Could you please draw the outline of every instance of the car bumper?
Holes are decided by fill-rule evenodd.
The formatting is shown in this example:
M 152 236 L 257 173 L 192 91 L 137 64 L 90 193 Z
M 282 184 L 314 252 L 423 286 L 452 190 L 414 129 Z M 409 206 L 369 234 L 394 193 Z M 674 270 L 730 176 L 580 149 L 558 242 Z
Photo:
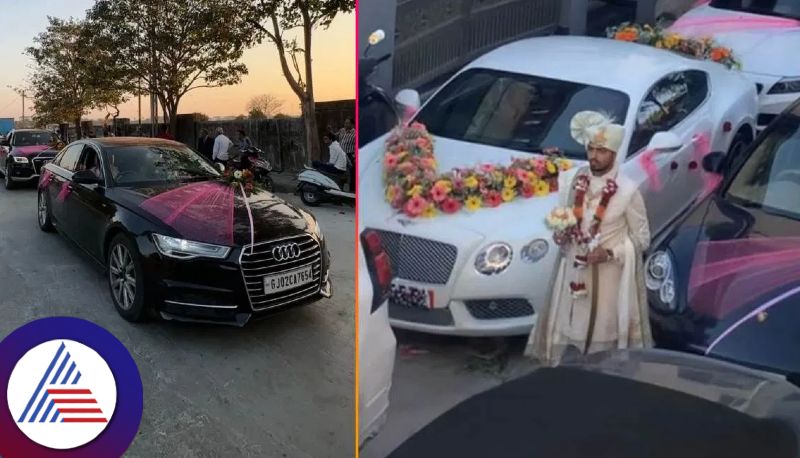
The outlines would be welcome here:
M 757 85 L 758 89 L 759 111 L 757 121 L 757 130 L 762 130 L 789 105 L 800 97 L 800 93 L 778 94 L 770 94 L 769 92 L 774 85 L 779 82 L 781 78 L 774 76 L 749 73 L 744 74 Z
M 390 322 L 393 327 L 407 330 L 434 334 L 473 337 L 513 336 L 529 334 L 536 323 L 536 316 L 535 312 L 529 315 L 511 318 L 501 318 L 483 319 L 475 317 L 465 302 L 460 300 L 454 300 L 449 303 L 448 307 L 429 310 L 414 310 L 394 304 L 389 305 Z M 479 301 L 469 301 L 474 303 Z
M 31 164 L 25 164 L 15 163 L 9 165 L 8 169 L 9 175 L 9 180 L 16 182 L 29 182 L 34 180 L 38 180 L 39 175 Z
M 324 245 L 320 250 L 319 278 L 312 282 L 301 286 L 302 294 L 287 297 L 273 303 L 268 307 L 254 307 L 245 282 L 245 277 L 239 261 L 242 248 L 233 249 L 226 260 L 195 259 L 181 260 L 166 257 L 160 254 L 148 236 L 140 236 L 138 242 L 140 251 L 145 259 L 145 279 L 155 301 L 155 308 L 163 318 L 170 320 L 227 324 L 241 326 L 252 320 L 265 318 L 288 309 L 308 304 L 332 296 L 332 285 L 329 272 L 329 257 Z

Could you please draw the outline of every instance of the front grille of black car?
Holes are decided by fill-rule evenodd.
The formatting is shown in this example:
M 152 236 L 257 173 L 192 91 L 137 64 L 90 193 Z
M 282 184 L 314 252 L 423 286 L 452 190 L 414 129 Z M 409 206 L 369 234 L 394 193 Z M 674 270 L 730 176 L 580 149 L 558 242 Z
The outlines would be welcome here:
M 322 259 L 320 245 L 311 235 L 303 235 L 266 242 L 256 243 L 251 254 L 250 244 L 244 247 L 240 258 L 241 268 L 250 302 L 254 311 L 261 311 L 281 306 L 308 298 L 320 292 L 322 277 Z M 288 271 L 303 267 L 312 265 L 313 278 L 312 282 L 291 289 L 268 295 L 264 292 L 264 276 Z M 297 258 L 283 262 L 275 260 L 272 254 L 273 247 L 296 242 L 300 248 L 300 254 Z
M 527 300 L 521 299 L 501 299 L 479 300 L 471 300 L 465 301 L 466 306 L 472 316 L 477 319 L 481 319 L 485 320 L 515 318 L 533 315 L 535 310 Z
M 434 284 L 446 284 L 452 272 L 457 256 L 457 249 L 454 245 L 418 237 L 387 231 L 377 231 L 380 235 L 382 243 L 390 259 L 397 278 Z
M 41 170 L 43 166 L 54 159 L 56 153 L 41 153 L 36 157 L 32 159 L 32 163 L 36 174 L 41 174 Z

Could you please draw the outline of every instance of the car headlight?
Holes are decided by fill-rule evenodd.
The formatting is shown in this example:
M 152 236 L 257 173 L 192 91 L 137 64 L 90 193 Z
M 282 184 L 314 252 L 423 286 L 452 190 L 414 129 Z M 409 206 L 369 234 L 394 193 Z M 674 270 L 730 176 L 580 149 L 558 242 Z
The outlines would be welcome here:
M 475 267 L 478 272 L 485 275 L 490 275 L 502 273 L 510 264 L 513 256 L 513 251 L 510 245 L 501 242 L 497 242 L 490 245 L 483 249 L 477 256 L 475 260 Z
M 153 239 L 157 248 L 161 254 L 170 257 L 180 259 L 190 259 L 200 257 L 205 257 L 217 259 L 223 259 L 227 257 L 230 251 L 230 247 L 222 246 L 187 240 L 157 234 L 153 234 Z
M 315 219 L 314 229 L 313 230 L 313 234 L 317 237 L 320 242 L 324 240 L 324 235 L 320 224 L 318 220 Z
M 15 163 L 29 163 L 29 161 L 27 157 L 14 156 L 13 158 Z
M 661 250 L 654 253 L 648 257 L 645 266 L 645 282 L 651 296 L 659 300 L 655 302 L 663 309 L 673 311 L 676 309 L 676 300 L 674 270 L 674 263 L 670 254 L 666 251 Z
M 549 250 L 549 245 L 547 241 L 543 239 L 536 239 L 523 247 L 520 254 L 522 260 L 529 263 L 534 263 L 546 256 Z
M 791 77 L 789 78 L 784 78 L 770 88 L 768 94 L 781 94 L 800 93 L 800 77 Z

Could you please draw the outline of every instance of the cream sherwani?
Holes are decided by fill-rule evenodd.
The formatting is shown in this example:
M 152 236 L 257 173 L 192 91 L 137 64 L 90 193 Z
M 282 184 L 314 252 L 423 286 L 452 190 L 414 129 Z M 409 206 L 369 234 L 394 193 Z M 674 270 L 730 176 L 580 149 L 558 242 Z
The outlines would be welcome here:
M 650 236 L 647 215 L 641 195 L 635 183 L 620 174 L 616 166 L 602 177 L 592 176 L 587 166 L 559 176 L 559 206 L 572 207 L 574 200 L 574 181 L 579 174 L 587 174 L 592 178 L 584 200 L 584 215 L 582 226 L 584 233 L 588 233 L 592 218 L 600 202 L 603 187 L 609 178 L 615 178 L 619 188 L 611 198 L 600 226 L 600 247 L 613 251 L 614 257 L 608 262 L 587 267 L 578 273 L 573 264 L 576 249 L 570 245 L 564 248 L 557 264 L 549 306 L 539 313 L 537 323 L 530 337 L 526 354 L 537 358 L 544 364 L 557 365 L 568 346 L 573 345 L 584 352 L 590 353 L 617 348 L 633 348 L 651 346 L 652 342 L 648 320 L 646 295 L 642 270 L 642 253 L 649 246 Z M 588 294 L 582 298 L 572 298 L 570 283 L 578 278 L 585 283 Z

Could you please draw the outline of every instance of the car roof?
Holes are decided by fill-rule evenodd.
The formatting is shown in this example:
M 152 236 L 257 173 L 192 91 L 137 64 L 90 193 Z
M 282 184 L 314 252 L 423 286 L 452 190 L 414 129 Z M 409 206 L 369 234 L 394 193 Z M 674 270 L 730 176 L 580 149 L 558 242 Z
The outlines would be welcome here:
M 104 137 L 100 138 L 81 139 L 81 141 L 94 144 L 104 148 L 108 147 L 149 146 L 186 146 L 185 144 L 175 141 L 158 138 L 144 137 Z
M 464 68 L 486 68 L 547 77 L 614 89 L 627 93 L 644 91 L 665 74 L 690 68 L 710 71 L 717 65 L 724 69 L 721 65 L 683 56 L 677 53 L 645 45 L 604 38 L 573 36 L 548 36 L 519 40 L 493 50 L 469 64 Z
M 41 132 L 53 134 L 53 132 L 45 129 L 13 129 L 8 132 L 8 133 L 15 132 L 13 133 L 22 132 Z

